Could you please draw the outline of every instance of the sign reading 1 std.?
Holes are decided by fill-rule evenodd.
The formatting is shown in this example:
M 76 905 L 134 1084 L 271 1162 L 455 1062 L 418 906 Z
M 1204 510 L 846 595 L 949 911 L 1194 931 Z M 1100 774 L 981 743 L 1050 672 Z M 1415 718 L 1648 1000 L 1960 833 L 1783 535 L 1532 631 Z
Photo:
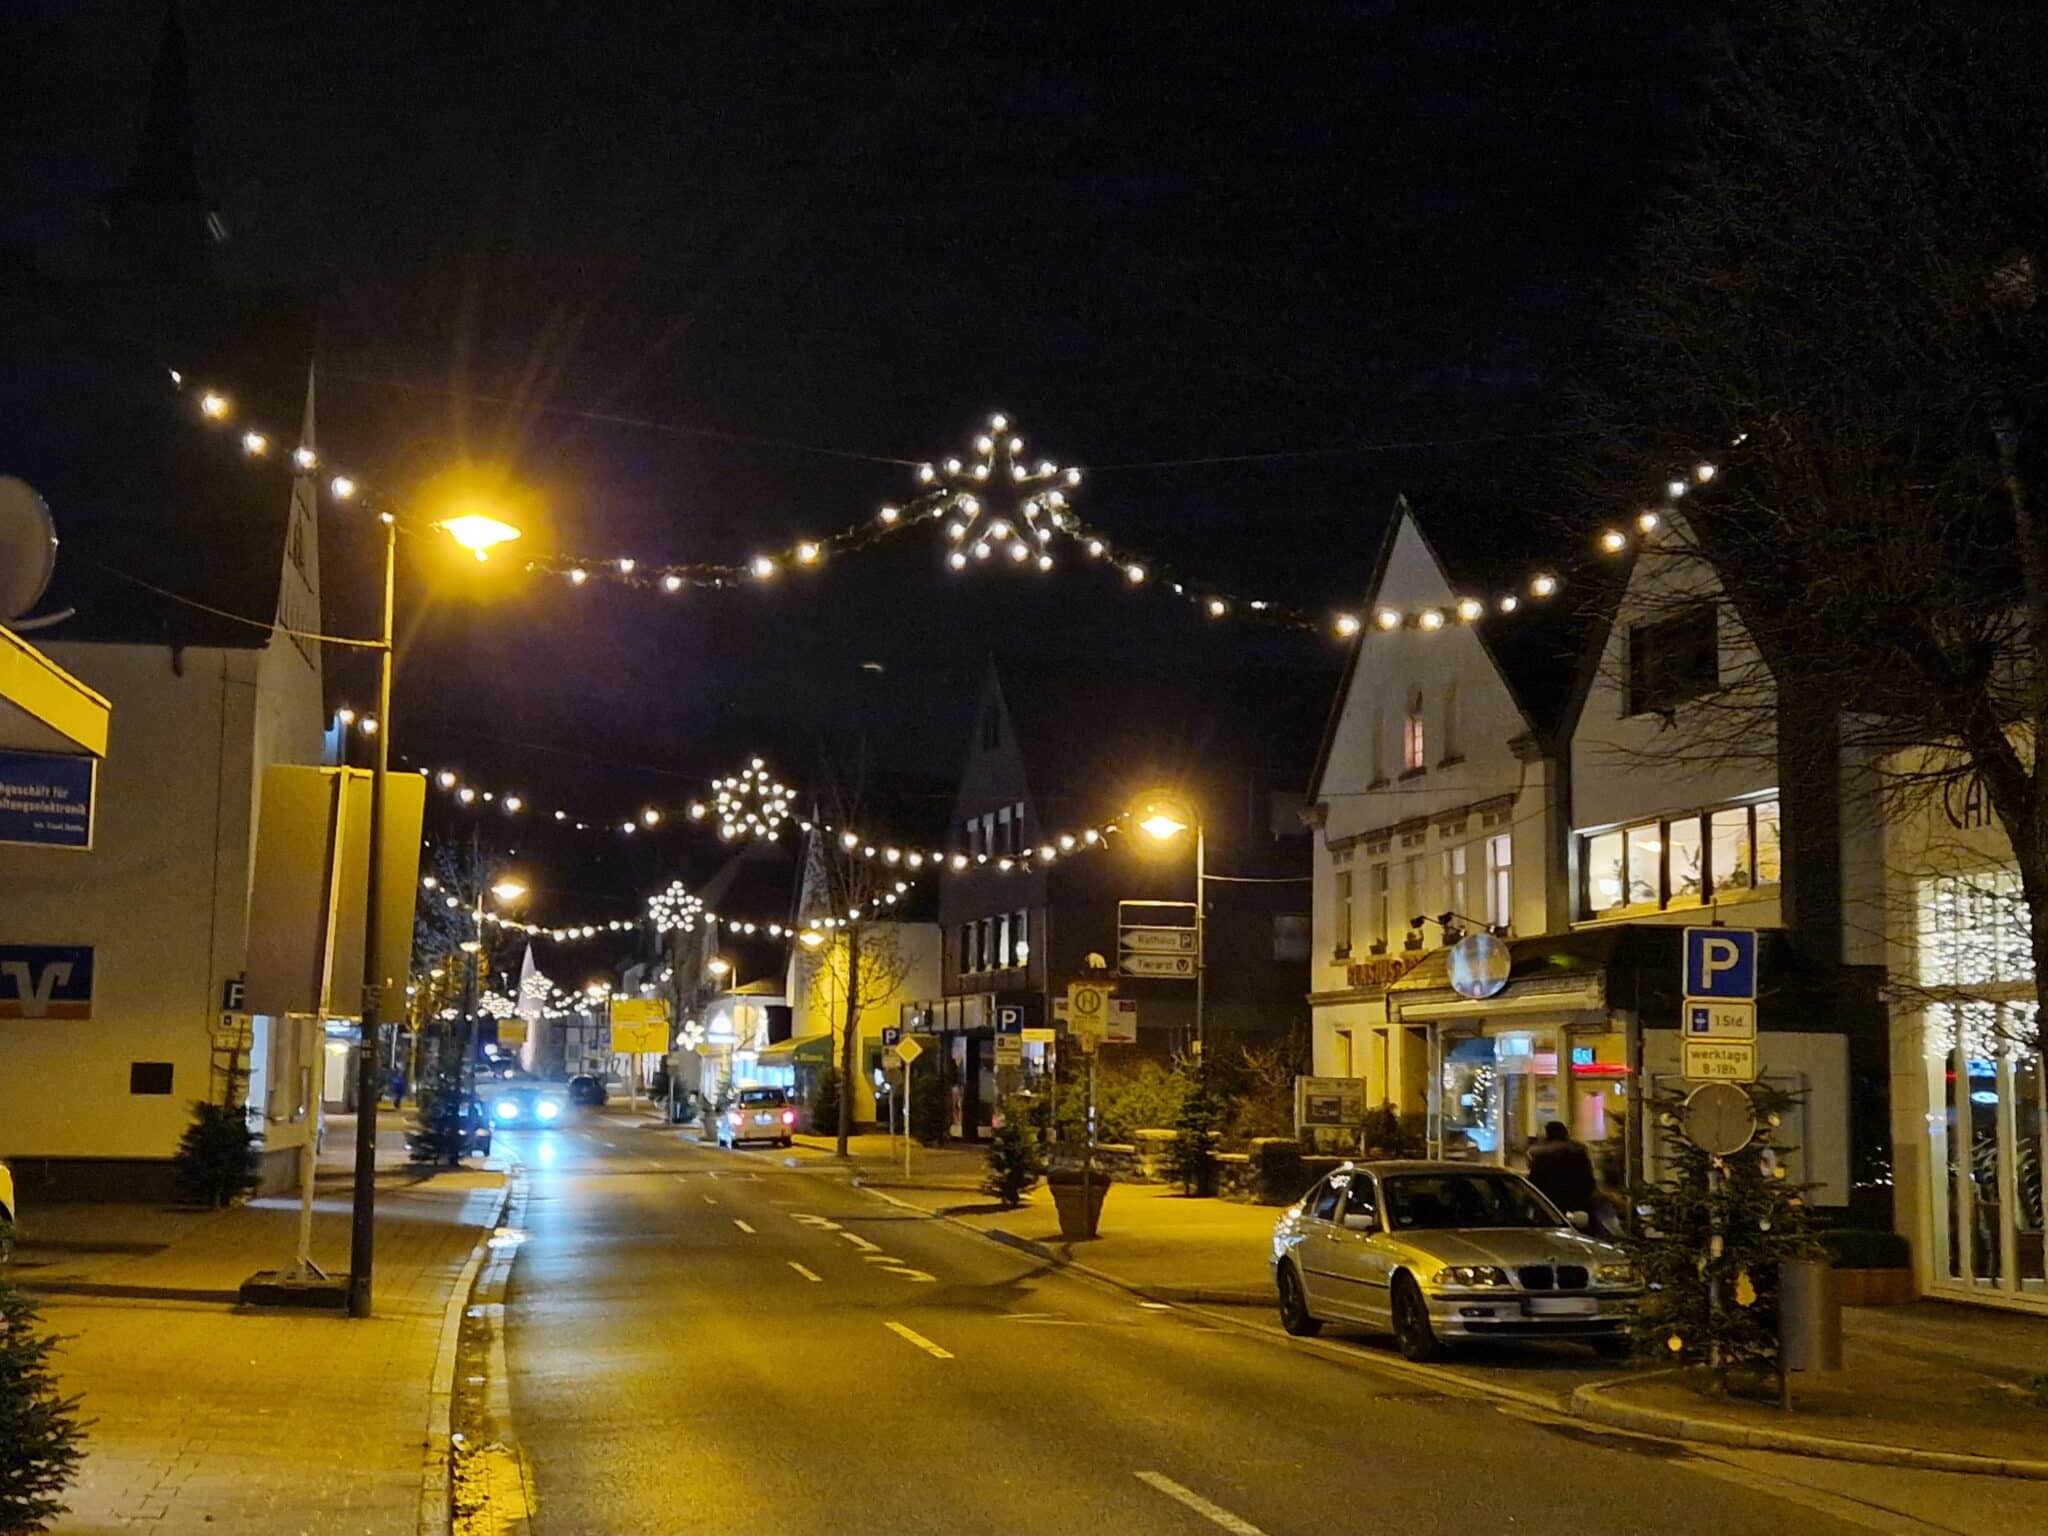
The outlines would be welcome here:
M 1685 1039 L 1755 1040 L 1757 1035 L 1756 1004 L 1748 1001 L 1720 1002 L 1687 999 L 1684 1005 L 1683 1034 Z
M 91 849 L 97 758 L 11 751 L 0 751 L 0 843 L 87 850 Z

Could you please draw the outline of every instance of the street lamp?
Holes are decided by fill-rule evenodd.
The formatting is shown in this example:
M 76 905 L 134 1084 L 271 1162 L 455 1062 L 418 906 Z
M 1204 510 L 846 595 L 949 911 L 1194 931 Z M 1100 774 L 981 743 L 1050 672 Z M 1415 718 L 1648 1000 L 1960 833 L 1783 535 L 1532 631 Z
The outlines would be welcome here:
M 1195 995 L 1194 1028 L 1197 1059 L 1204 1059 L 1206 964 L 1206 831 L 1198 813 L 1190 803 L 1169 795 L 1148 796 L 1133 813 L 1136 826 L 1158 842 L 1167 842 L 1192 829 L 1194 836 L 1195 882 Z
M 714 957 L 706 963 L 705 969 L 711 976 L 722 979 L 731 974 L 733 968 L 731 962 L 722 957 Z
M 372 645 L 379 657 L 378 701 L 374 717 L 380 727 L 370 735 L 375 744 L 369 816 L 360 1036 L 357 1081 L 357 1130 L 353 1172 L 348 1311 L 353 1319 L 371 1315 L 374 1244 L 375 1162 L 379 1096 L 378 1043 L 382 1019 L 382 978 L 381 913 L 383 840 L 390 751 L 396 560 L 396 517 L 386 510 L 377 515 L 385 537 L 380 637 Z M 491 546 L 519 536 L 519 530 L 494 519 L 462 517 L 435 525 L 483 559 Z M 346 497 L 355 487 L 341 478 L 333 482 L 336 495 Z M 494 523 L 492 532 L 475 527 L 477 521 Z

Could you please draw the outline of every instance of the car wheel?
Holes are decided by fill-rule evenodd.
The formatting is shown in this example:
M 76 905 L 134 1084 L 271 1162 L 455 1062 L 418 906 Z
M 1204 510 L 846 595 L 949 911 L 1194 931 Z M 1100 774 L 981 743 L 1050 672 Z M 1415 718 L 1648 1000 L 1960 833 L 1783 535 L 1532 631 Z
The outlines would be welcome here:
M 1288 1334 L 1298 1337 L 1313 1337 L 1320 1333 L 1323 1323 L 1309 1312 L 1304 1290 L 1292 1263 L 1284 1263 L 1279 1266 L 1277 1277 L 1280 1313 L 1283 1327 Z
M 1405 1359 L 1419 1363 L 1437 1358 L 1443 1349 L 1433 1330 L 1425 1301 L 1418 1285 L 1412 1276 L 1404 1273 L 1395 1278 L 1392 1293 L 1392 1319 L 1399 1350 Z

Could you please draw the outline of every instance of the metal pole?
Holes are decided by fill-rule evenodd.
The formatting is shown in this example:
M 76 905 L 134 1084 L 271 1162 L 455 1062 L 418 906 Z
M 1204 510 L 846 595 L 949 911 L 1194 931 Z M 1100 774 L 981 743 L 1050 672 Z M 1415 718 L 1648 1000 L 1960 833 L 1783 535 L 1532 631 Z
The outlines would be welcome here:
M 384 819 L 391 725 L 395 580 L 395 523 L 387 513 L 381 520 L 386 533 L 376 732 L 369 819 L 360 1035 L 357 1086 L 358 1098 L 347 1310 L 353 1319 L 371 1316 L 374 1245 L 374 1183 L 379 1100 L 378 1067 L 383 959 L 380 939 Z
M 1197 818 L 1196 830 L 1195 871 L 1196 906 L 1195 923 L 1196 963 L 1197 968 L 1195 998 L 1195 1039 L 1197 1059 L 1205 1072 L 1206 1060 L 1205 1037 L 1206 938 L 1205 893 L 1206 867 L 1205 825 Z
M 911 1125 L 910 1118 L 912 1061 L 906 1057 L 903 1062 L 903 1091 L 904 1095 L 903 1116 L 904 1140 L 904 1164 L 906 1183 L 911 1178 Z

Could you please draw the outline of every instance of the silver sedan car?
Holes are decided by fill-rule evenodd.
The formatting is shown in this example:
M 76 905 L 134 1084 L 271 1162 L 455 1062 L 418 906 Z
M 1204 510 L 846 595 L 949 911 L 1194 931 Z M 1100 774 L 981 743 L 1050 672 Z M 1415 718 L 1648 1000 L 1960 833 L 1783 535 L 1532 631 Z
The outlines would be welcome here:
M 1629 1350 L 1629 1320 L 1643 1285 L 1622 1249 L 1578 1232 L 1525 1178 L 1507 1170 L 1451 1162 L 1393 1161 L 1346 1165 L 1321 1179 L 1275 1226 L 1272 1259 L 1283 1324 L 1292 1335 L 1313 1336 L 1329 1320 L 1391 1329 L 1406 1359 L 1430 1360 L 1452 1341 L 1482 1339 L 1561 1339 L 1588 1343 L 1603 1355 L 1620 1356 Z

